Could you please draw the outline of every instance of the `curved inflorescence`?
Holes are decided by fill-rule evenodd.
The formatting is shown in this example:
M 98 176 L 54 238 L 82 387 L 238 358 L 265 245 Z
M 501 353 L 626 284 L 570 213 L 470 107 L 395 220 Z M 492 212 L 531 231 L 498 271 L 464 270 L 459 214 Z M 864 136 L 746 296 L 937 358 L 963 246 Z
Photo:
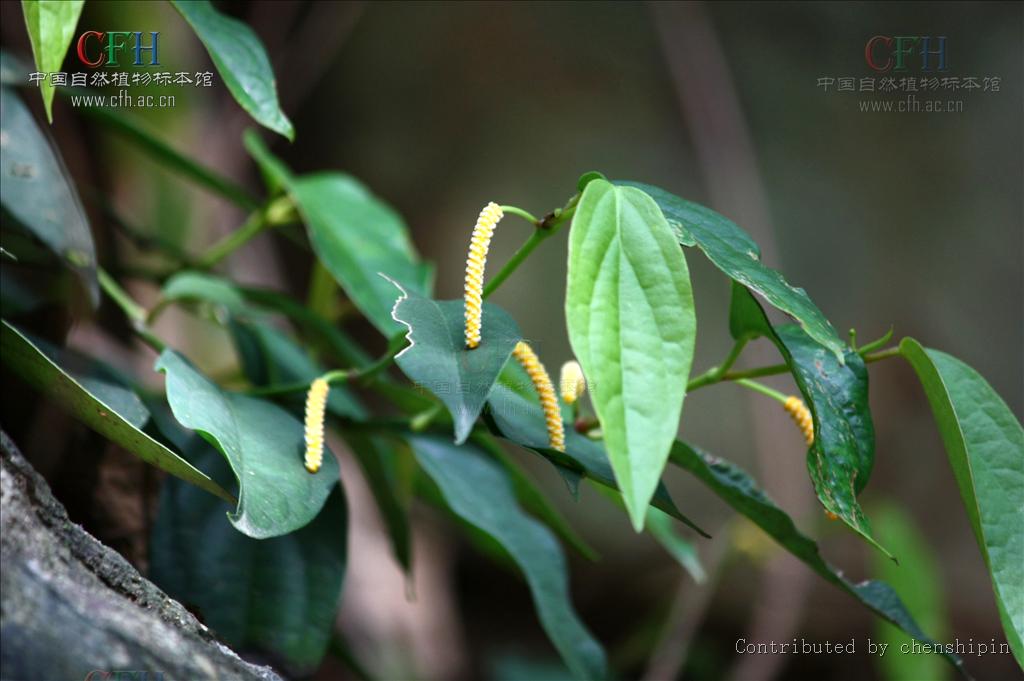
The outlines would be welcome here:
M 789 396 L 783 406 L 785 410 L 799 427 L 808 446 L 812 445 L 814 441 L 814 428 L 813 419 L 810 411 L 801 399 L 795 396 Z
M 586 391 L 586 381 L 580 365 L 574 360 L 570 360 L 563 364 L 560 373 L 559 387 L 562 398 L 565 403 L 571 405 L 575 403 Z
M 467 348 L 473 349 L 479 346 L 481 338 L 484 270 L 490 243 L 496 226 L 504 214 L 500 206 L 491 201 L 481 212 L 473 231 L 467 258 L 464 289 L 465 311 L 465 339 Z
M 322 378 L 317 378 L 311 384 L 307 394 L 305 413 L 305 468 L 311 473 L 316 473 L 320 468 L 322 463 L 324 447 L 324 422 L 326 403 L 329 391 L 329 382 Z
M 526 371 L 530 378 L 538 395 L 544 412 L 550 445 L 554 449 L 561 452 L 565 452 L 565 435 L 561 412 L 553 384 L 548 373 L 529 344 L 523 341 L 519 341 L 513 351 L 513 355 Z

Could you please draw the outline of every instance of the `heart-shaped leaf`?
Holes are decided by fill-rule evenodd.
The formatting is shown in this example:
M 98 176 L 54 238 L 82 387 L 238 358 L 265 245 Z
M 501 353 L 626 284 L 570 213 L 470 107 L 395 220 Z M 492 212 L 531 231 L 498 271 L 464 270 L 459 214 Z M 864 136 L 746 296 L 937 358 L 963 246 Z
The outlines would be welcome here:
M 279 106 L 275 78 L 265 49 L 256 35 L 245 23 L 218 12 L 208 0 L 172 0 L 172 4 L 190 25 L 207 50 L 214 64 L 235 100 L 247 112 L 260 124 L 284 136 L 290 140 L 294 140 L 294 128 Z
M 1018 663 L 1024 666 L 1024 581 L 1021 577 L 1021 567 L 1024 562 L 1024 533 L 1020 530 L 1024 511 L 1024 430 L 1010 409 L 983 377 L 963 362 L 943 352 L 925 348 L 914 339 L 907 338 L 900 341 L 900 351 L 916 371 L 932 409 L 974 533 L 991 576 L 997 604 L 1005 634 Z
M 563 453 L 550 448 L 544 414 L 530 382 L 524 371 L 517 365 L 510 363 L 493 389 L 489 398 L 487 415 L 495 433 L 516 444 L 531 450 L 550 461 L 563 476 L 569 478 L 578 486 L 579 479 L 584 476 L 608 488 L 618 490 L 613 471 L 602 443 L 591 439 L 577 432 L 571 422 L 565 424 L 566 447 Z M 705 537 L 710 536 L 678 510 L 664 485 L 659 482 L 650 504 L 684 523 Z
M 166 592 L 198 613 L 219 638 L 236 649 L 271 654 L 292 678 L 307 677 L 316 670 L 327 649 L 335 619 L 346 563 L 347 512 L 342 490 L 336 483 L 318 516 L 306 526 L 286 536 L 257 540 L 235 531 L 218 505 L 188 486 L 171 480 L 161 490 L 160 505 L 150 542 L 151 579 Z M 234 483 L 230 466 L 221 455 L 200 438 L 192 434 L 183 450 L 201 467 L 226 486 Z
M 166 397 L 176 419 L 185 427 L 196 431 L 215 444 L 231 465 L 239 484 L 238 508 L 228 517 L 238 530 L 254 538 L 265 538 L 286 534 L 306 525 L 316 516 L 339 477 L 338 463 L 328 449 L 325 453 L 322 467 L 317 474 L 308 474 L 303 465 L 303 425 L 285 410 L 269 402 L 240 394 L 223 391 L 199 372 L 185 359 L 171 350 L 165 350 L 157 360 L 155 369 L 166 373 Z
M 874 429 L 868 401 L 868 374 L 863 359 L 855 352 L 846 350 L 842 364 L 826 349 L 795 324 L 772 327 L 759 304 L 745 288 L 734 282 L 729 328 L 736 338 L 766 336 L 776 345 L 790 370 L 814 419 L 814 441 L 807 453 L 808 471 L 818 497 L 825 509 L 839 517 L 856 532 L 887 555 L 888 551 L 875 540 L 867 518 L 856 499 L 868 482 L 874 462 Z
M 514 320 L 502 309 L 492 304 L 484 304 L 482 315 L 482 338 L 479 346 L 471 350 L 466 348 L 464 332 L 465 322 L 463 301 L 435 301 L 407 291 L 395 281 L 401 294 L 394 306 L 393 318 L 406 326 L 409 346 L 396 357 L 396 362 L 411 381 L 436 395 L 445 405 L 453 417 L 456 443 L 461 445 L 466 440 L 504 366 L 522 335 Z
M 124 401 L 125 396 L 119 392 L 112 400 L 109 394 L 91 392 L 79 379 L 66 372 L 24 335 L 4 320 L 0 337 L 0 356 L 11 369 L 28 383 L 57 401 L 77 418 L 94 430 L 143 460 L 224 500 L 233 503 L 235 498 L 214 481 L 169 449 L 150 437 L 139 429 L 146 419 L 138 410 L 142 406 Z
M 857 583 L 850 582 L 822 558 L 817 544 L 798 530 L 790 517 L 778 507 L 746 472 L 724 459 L 705 453 L 682 442 L 677 442 L 672 449 L 671 461 L 694 475 L 731 507 L 751 520 L 782 546 L 827 581 L 851 595 L 877 615 L 923 643 L 939 646 L 923 633 L 894 590 L 886 583 L 874 580 Z M 944 657 L 958 668 L 962 668 L 962 661 L 954 654 L 945 652 Z
M 59 157 L 35 122 L 29 110 L 14 91 L 5 87 L 0 90 L 0 129 L 4 135 L 0 147 L 0 202 L 5 210 L 65 263 L 82 281 L 94 306 L 99 302 L 99 291 L 97 282 L 95 250 L 88 222 L 76 191 Z
M 511 484 L 500 467 L 470 445 L 458 446 L 439 438 L 417 436 L 409 439 L 420 466 L 437 485 L 448 505 L 454 513 L 498 542 L 508 553 L 526 576 L 542 626 L 576 677 L 583 679 L 600 679 L 608 677 L 604 650 L 579 619 L 570 602 L 565 558 L 555 537 L 545 526 L 524 513 L 517 503 Z
M 592 179 L 586 186 L 575 212 L 570 236 L 566 300 L 566 318 L 570 342 L 589 384 L 591 399 L 603 430 L 606 450 L 635 529 L 642 529 L 648 504 L 658 484 L 677 431 L 693 355 L 696 330 L 695 312 L 687 265 L 679 244 L 657 204 L 640 189 L 616 186 L 602 179 Z
M 22 8 L 37 70 L 44 74 L 59 72 L 73 37 L 76 26 L 85 0 L 22 0 Z M 54 94 L 54 87 L 48 76 L 39 82 L 39 86 L 48 120 L 52 123 L 52 102 Z
M 760 249 L 750 236 L 736 224 L 716 212 L 698 204 L 683 199 L 655 186 L 636 182 L 619 182 L 618 184 L 640 188 L 651 196 L 661 208 L 666 218 L 677 231 L 681 244 L 688 246 L 698 245 L 715 266 L 736 282 L 758 293 L 774 307 L 794 317 L 813 339 L 830 350 L 841 361 L 845 349 L 834 328 L 802 288 L 792 287 L 780 273 L 764 265 L 760 259 Z

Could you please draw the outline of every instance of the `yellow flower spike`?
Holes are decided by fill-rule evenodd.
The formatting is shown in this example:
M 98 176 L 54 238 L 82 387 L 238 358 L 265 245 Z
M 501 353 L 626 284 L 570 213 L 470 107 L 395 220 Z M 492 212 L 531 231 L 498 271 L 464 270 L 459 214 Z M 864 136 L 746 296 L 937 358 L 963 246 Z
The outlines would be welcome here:
M 575 360 L 570 360 L 563 364 L 560 373 L 560 378 L 559 385 L 562 398 L 565 403 L 571 405 L 575 403 L 586 391 L 586 381 L 580 366 Z
M 789 396 L 786 400 L 783 406 L 785 410 L 800 429 L 808 446 L 812 445 L 814 441 L 814 430 L 813 419 L 810 411 L 801 399 L 795 396 Z
M 481 212 L 473 231 L 467 258 L 464 289 L 465 311 L 465 339 L 467 348 L 473 349 L 479 346 L 481 338 L 482 299 L 484 272 L 489 246 L 496 226 L 504 214 L 500 206 L 491 201 Z
M 513 351 L 513 355 L 526 371 L 530 378 L 539 397 L 544 412 L 550 444 L 551 448 L 561 452 L 565 452 L 565 435 L 561 412 L 553 384 L 548 373 L 529 344 L 523 341 L 519 341 Z
M 326 403 L 330 387 L 328 381 L 323 378 L 317 378 L 311 384 L 307 394 L 305 414 L 305 467 L 309 473 L 316 473 L 320 468 L 322 463 L 324 446 L 324 422 Z

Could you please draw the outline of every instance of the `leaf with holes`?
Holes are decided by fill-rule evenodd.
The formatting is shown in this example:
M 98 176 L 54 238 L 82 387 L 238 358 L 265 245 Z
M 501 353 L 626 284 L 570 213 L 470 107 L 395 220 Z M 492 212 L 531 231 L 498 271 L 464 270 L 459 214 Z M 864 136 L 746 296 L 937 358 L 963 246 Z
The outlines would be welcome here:
M 868 520 L 856 498 L 866 485 L 873 467 L 875 447 L 874 428 L 868 401 L 868 374 L 863 359 L 855 352 L 847 350 L 842 364 L 826 349 L 795 324 L 772 327 L 759 304 L 745 288 L 734 282 L 729 328 L 736 339 L 766 336 L 776 345 L 794 378 L 812 415 L 814 423 L 814 441 L 807 453 L 808 471 L 818 497 L 825 509 L 837 516 L 870 543 L 891 557 L 888 551 L 875 540 Z
M 566 302 L 566 319 L 570 341 L 590 387 L 591 400 L 600 421 L 607 452 L 634 527 L 639 531 L 643 527 L 647 506 L 658 484 L 678 427 L 694 350 L 696 319 L 688 268 L 681 249 L 658 205 L 640 189 L 616 186 L 602 179 L 592 179 L 585 187 L 574 216 L 569 245 Z

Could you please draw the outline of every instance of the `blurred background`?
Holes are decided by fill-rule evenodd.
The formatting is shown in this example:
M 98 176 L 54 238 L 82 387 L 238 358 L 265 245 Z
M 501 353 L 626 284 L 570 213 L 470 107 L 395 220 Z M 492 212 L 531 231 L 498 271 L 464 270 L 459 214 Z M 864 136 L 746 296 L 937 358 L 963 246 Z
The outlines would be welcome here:
M 437 298 L 459 297 L 466 246 L 476 214 L 489 201 L 519 205 L 539 215 L 564 203 L 585 170 L 656 184 L 732 217 L 762 245 L 765 261 L 806 291 L 842 333 L 854 326 L 862 343 L 894 329 L 967 361 L 989 380 L 1019 419 L 1024 411 L 1024 138 L 1022 116 L 1024 9 L 1017 3 L 427 3 L 227 2 L 220 7 L 251 24 L 271 54 L 284 109 L 296 125 L 296 142 L 264 137 L 297 172 L 337 168 L 358 177 L 402 213 L 424 258 L 437 262 Z M 876 620 L 854 601 L 787 557 L 687 476 L 671 469 L 666 479 L 679 507 L 716 537 L 695 541 L 710 578 L 698 586 L 649 537 L 634 535 L 623 513 L 590 488 L 575 503 L 551 467 L 521 451 L 516 455 L 601 556 L 596 564 L 571 555 L 573 600 L 624 678 L 863 679 L 895 675 L 866 652 L 866 640 L 880 636 Z M 411 604 L 355 465 L 342 463 L 355 518 L 340 626 L 367 667 L 387 678 L 555 678 L 558 665 L 519 576 L 474 550 L 448 520 L 424 508 L 417 514 L 417 599 Z M 895 360 L 871 365 L 871 399 L 877 433 L 877 464 L 862 501 L 870 515 L 896 505 L 916 530 L 942 595 L 934 616 L 948 639 L 1004 642 L 989 582 L 926 401 L 909 366 Z M 110 194 L 121 218 L 197 252 L 238 226 L 245 215 L 181 180 L 57 98 L 52 133 L 88 206 L 101 261 L 142 268 L 147 262 L 89 197 Z M 852 579 L 876 576 L 883 568 L 864 542 L 824 518 L 807 479 L 800 435 L 774 403 L 724 384 L 689 396 L 681 425 L 684 438 L 746 467 Z M 72 517 L 145 568 L 145 526 L 134 519 L 136 468 L 49 404 L 20 405 L 21 420 L 4 424 L 69 507 Z M 878 77 L 864 62 L 864 44 L 874 35 L 945 36 L 950 76 L 999 79 L 999 90 L 938 91 L 921 97 L 962 101 L 962 112 L 861 112 L 859 103 L 904 98 L 900 93 L 840 92 L 819 79 Z M 260 180 L 239 139 L 250 122 L 221 86 L 180 95 L 174 110 L 133 110 L 172 145 L 253 188 Z M 494 298 L 516 318 L 550 368 L 571 357 L 563 321 L 565 234 L 547 242 Z M 168 70 L 208 69 L 206 53 L 171 7 L 158 3 L 87 2 L 78 29 L 137 26 L 160 31 L 161 56 Z M 699 335 L 694 370 L 703 371 L 727 352 L 729 282 L 695 250 L 686 250 L 697 298 Z M 309 256 L 280 235 L 267 234 L 224 265 L 238 280 L 305 293 Z M 212 324 L 169 311 L 159 329 L 213 374 L 237 363 L 227 338 Z M 68 341 L 147 377 L 153 357 L 77 318 Z M 857 641 L 854 656 L 736 655 L 739 640 Z M 968 658 L 968 668 L 981 680 L 1021 677 L 1009 654 Z M 528 226 L 510 217 L 496 234 L 490 262 L 506 260 L 528 235 Z M 18 4 L 2 3 L 4 48 L 30 55 Z M 742 361 L 749 365 L 776 362 L 770 349 L 755 346 Z M 328 660 L 319 678 L 345 676 L 343 667 Z M 369 328 L 355 327 L 375 352 L 383 346 Z M 139 283 L 131 291 L 145 302 L 156 290 Z M 885 577 L 912 587 L 919 574 L 893 575 Z M 919 62 L 911 59 L 906 76 L 921 76 Z M 68 457 L 91 446 L 97 457 Z

